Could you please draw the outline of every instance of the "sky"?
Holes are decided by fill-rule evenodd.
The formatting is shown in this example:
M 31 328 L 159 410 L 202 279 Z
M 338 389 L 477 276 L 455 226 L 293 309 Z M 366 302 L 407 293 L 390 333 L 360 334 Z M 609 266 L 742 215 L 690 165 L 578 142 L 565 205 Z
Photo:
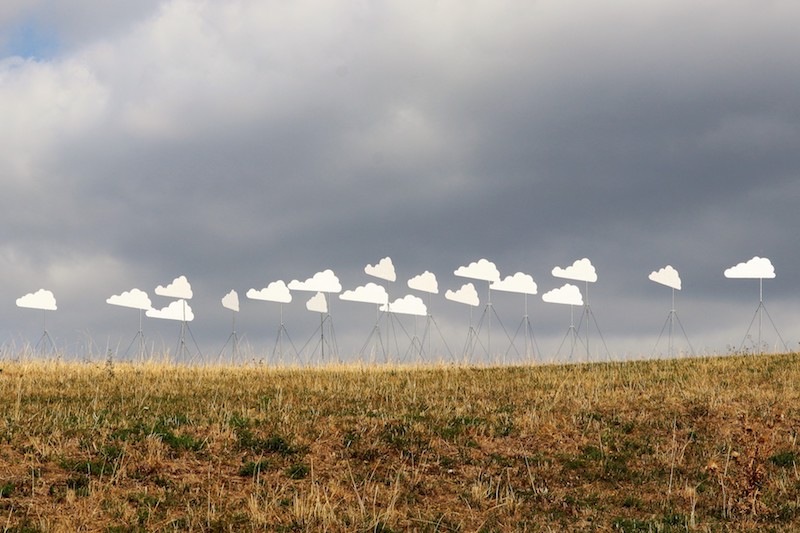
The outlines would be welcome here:
M 291 304 L 249 300 L 244 293 L 278 280 L 304 280 L 332 268 L 345 290 L 381 280 L 365 275 L 364 267 L 391 256 L 398 277 L 387 289 L 392 300 L 411 293 L 423 297 L 436 321 L 436 356 L 457 359 L 483 316 L 475 362 L 525 362 L 528 354 L 508 352 L 508 339 L 523 321 L 525 300 L 519 293 L 489 292 L 485 281 L 474 280 L 482 303 L 475 308 L 443 298 L 467 281 L 453 271 L 485 257 L 506 277 L 520 271 L 534 277 L 539 293 L 526 298 L 538 362 L 571 359 L 625 359 L 665 355 L 663 328 L 672 308 L 671 289 L 648 280 L 649 273 L 671 264 L 680 274 L 683 288 L 675 293 L 675 309 L 689 342 L 677 331 L 676 346 L 699 355 L 729 353 L 756 343 L 759 280 L 724 278 L 723 270 L 756 256 L 770 258 L 777 277 L 763 280 L 763 344 L 796 350 L 800 341 L 800 267 L 796 215 L 800 191 L 800 4 L 789 0 L 631 1 L 424 1 L 382 2 L 145 0 L 134 2 L 11 0 L 0 5 L 0 270 L 0 340 L 7 355 L 38 342 L 45 328 L 60 350 L 75 357 L 103 359 L 109 350 L 120 358 L 138 330 L 138 310 L 106 305 L 105 298 L 135 288 L 146 291 L 159 309 L 172 301 L 153 292 L 184 274 L 193 286 L 192 361 L 216 361 L 234 327 L 250 360 L 270 362 L 281 318 L 294 344 L 312 349 L 320 316 L 304 307 L 313 293 L 294 292 Z M 339 360 L 363 359 L 376 325 L 398 360 L 407 357 L 411 338 L 424 334 L 425 318 L 402 317 L 378 322 L 375 305 L 343 301 L 334 295 L 330 311 Z M 588 286 L 593 328 L 589 354 L 569 354 L 559 348 L 570 327 L 570 306 L 542 302 L 541 295 L 566 283 L 550 271 L 588 257 L 599 278 Z M 153 349 L 177 351 L 181 323 L 147 318 L 142 328 Z M 47 312 L 17 307 L 15 299 L 43 288 L 54 292 L 59 309 Z M 427 270 L 437 274 L 440 293 L 429 297 L 407 288 L 406 280 Z M 240 313 L 224 308 L 220 299 L 233 289 L 240 293 Z

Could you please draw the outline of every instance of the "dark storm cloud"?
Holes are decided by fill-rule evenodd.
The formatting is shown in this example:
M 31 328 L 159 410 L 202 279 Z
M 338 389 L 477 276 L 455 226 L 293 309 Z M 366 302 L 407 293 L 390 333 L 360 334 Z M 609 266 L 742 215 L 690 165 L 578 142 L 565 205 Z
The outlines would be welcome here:
M 88 326 L 98 338 L 125 336 L 123 321 L 103 308 L 104 298 L 135 286 L 149 291 L 183 273 L 196 285 L 194 330 L 204 343 L 224 340 L 228 314 L 218 300 L 234 287 L 242 298 L 242 325 L 255 344 L 268 345 L 273 331 L 262 325 L 273 309 L 244 300 L 244 291 L 334 268 L 346 289 L 365 283 L 364 266 L 390 254 L 399 272 L 392 297 L 406 293 L 405 280 L 427 269 L 438 274 L 442 291 L 460 286 L 452 270 L 484 256 L 496 262 L 504 276 L 520 270 L 533 274 L 542 293 L 559 286 L 549 270 L 589 256 L 600 274 L 591 299 L 619 351 L 653 341 L 660 325 L 663 294 L 645 277 L 671 262 L 684 277 L 683 311 L 704 345 L 723 350 L 754 304 L 749 286 L 722 278 L 723 269 L 758 254 L 772 258 L 778 273 L 768 292 L 788 318 L 796 316 L 794 225 L 800 163 L 800 65 L 792 4 L 665 3 L 646 6 L 621 1 L 603 6 L 539 3 L 336 6 L 234 2 L 221 6 L 177 0 L 118 16 L 112 28 L 71 18 L 49 19 L 67 43 L 53 61 L 5 60 L 0 72 L 1 114 L 13 132 L 0 163 L 7 178 L 1 255 L 8 274 L 7 301 L 48 282 L 74 312 L 61 318 L 65 338 Z M 562 309 L 533 298 L 531 313 L 549 350 L 562 333 Z M 298 294 L 286 313 L 299 324 L 312 328 L 316 317 L 304 309 L 306 295 Z M 343 337 L 357 337 L 364 325 L 347 322 L 358 310 L 336 302 Z M 442 301 L 435 306 L 458 337 L 465 310 Z M 25 319 L 10 303 L 2 312 L 9 337 L 24 327 Z M 509 322 L 517 320 L 517 299 L 499 295 Z M 169 325 L 152 325 L 171 339 Z

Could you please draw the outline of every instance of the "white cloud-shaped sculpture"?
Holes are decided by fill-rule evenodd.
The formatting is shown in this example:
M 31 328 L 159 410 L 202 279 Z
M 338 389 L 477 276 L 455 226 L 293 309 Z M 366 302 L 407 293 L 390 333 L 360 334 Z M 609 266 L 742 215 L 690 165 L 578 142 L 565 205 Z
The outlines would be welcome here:
M 224 296 L 221 300 L 222 305 L 226 308 L 238 313 L 240 309 L 238 293 L 234 290 L 232 290 Z
M 193 295 L 191 286 L 186 277 L 183 275 L 174 279 L 172 283 L 164 287 L 160 285 L 155 289 L 155 294 L 167 297 L 183 299 L 191 299 Z
M 554 277 L 587 282 L 596 282 L 598 278 L 595 268 L 588 258 L 584 258 L 575 261 L 570 267 L 562 268 L 557 266 L 552 270 L 552 274 Z
M 388 295 L 386 290 L 383 286 L 370 282 L 363 286 L 360 286 L 355 289 L 346 291 L 340 294 L 340 299 L 350 301 L 365 303 L 369 303 L 381 305 L 385 305 L 388 301 Z
M 583 299 L 580 290 L 577 286 L 568 283 L 560 287 L 552 290 L 542 295 L 542 299 L 544 302 L 568 305 L 583 305 Z
M 674 289 L 681 290 L 681 280 L 678 271 L 670 265 L 668 265 L 656 271 L 654 271 L 647 277 L 652 281 L 670 287 Z
M 511 276 L 508 276 L 502 280 L 494 282 L 490 285 L 490 289 L 495 290 L 518 293 L 535 295 L 538 291 L 538 288 L 531 275 L 518 272 Z
M 486 259 L 480 259 L 479 261 L 471 263 L 467 266 L 462 266 L 453 272 L 457 276 L 493 282 L 501 280 L 499 271 L 494 263 Z
M 302 282 L 297 280 L 293 280 L 288 284 L 288 288 L 292 290 L 312 292 L 333 293 L 339 293 L 342 289 L 339 279 L 332 270 L 328 269 L 317 273 L 312 277 Z
M 189 304 L 184 299 L 180 299 L 172 302 L 169 305 L 161 309 L 151 309 L 146 312 L 147 317 L 167 320 L 184 321 L 189 322 L 194 319 L 194 314 Z
M 439 294 L 438 283 L 435 274 L 428 271 L 426 271 L 410 279 L 407 284 L 409 288 L 423 292 L 434 294 Z
M 279 280 L 270 283 L 267 287 L 260 290 L 252 288 L 247 291 L 246 296 L 251 299 L 269 301 L 281 303 L 290 303 L 292 300 L 291 292 L 284 281 Z
M 756 256 L 746 262 L 740 263 L 733 267 L 729 268 L 724 271 L 724 277 L 729 278 L 767 279 L 776 278 L 774 267 L 768 258 L 763 258 Z
M 476 307 L 480 303 L 477 291 L 472 283 L 467 283 L 457 290 L 455 291 L 447 290 L 445 294 L 445 298 L 452 301 Z
M 393 313 L 418 316 L 427 316 L 427 307 L 421 298 L 413 295 L 406 295 L 405 297 L 399 298 L 387 305 L 381 306 L 380 311 L 386 312 L 387 310 Z
M 45 289 L 41 289 L 33 293 L 27 294 L 17 299 L 15 304 L 19 307 L 46 310 L 57 310 L 55 295 L 50 291 Z
M 113 295 L 106 300 L 107 303 L 112 305 L 143 310 L 148 310 L 152 308 L 152 303 L 147 293 L 141 290 L 135 288 L 117 295 Z
M 365 274 L 392 282 L 396 281 L 396 272 L 391 258 L 387 256 L 380 260 L 377 265 L 368 265 L 364 268 Z
M 309 311 L 321 313 L 327 313 L 328 311 L 327 301 L 323 292 L 317 292 L 312 298 L 307 301 L 306 307 Z

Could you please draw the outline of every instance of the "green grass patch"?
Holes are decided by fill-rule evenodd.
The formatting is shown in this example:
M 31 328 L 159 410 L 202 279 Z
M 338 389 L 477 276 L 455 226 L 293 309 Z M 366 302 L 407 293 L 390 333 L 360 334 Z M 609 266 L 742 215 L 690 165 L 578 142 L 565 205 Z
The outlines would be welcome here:
M 775 454 L 769 457 L 769 461 L 776 466 L 783 468 L 792 468 L 797 462 L 797 454 L 791 451 L 784 451 Z
M 269 468 L 270 464 L 268 460 L 261 460 L 257 461 L 248 461 L 239 469 L 238 474 L 244 477 L 251 477 L 256 476 Z

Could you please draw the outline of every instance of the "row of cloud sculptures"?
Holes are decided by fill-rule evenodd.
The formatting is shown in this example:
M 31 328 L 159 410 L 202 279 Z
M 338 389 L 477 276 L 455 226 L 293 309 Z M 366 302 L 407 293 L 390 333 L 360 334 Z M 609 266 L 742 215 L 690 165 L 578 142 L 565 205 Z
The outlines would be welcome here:
M 396 314 L 433 318 L 429 308 L 432 295 L 439 294 L 439 284 L 435 274 L 426 271 L 409 279 L 406 284 L 410 290 L 428 294 L 428 303 L 412 293 L 391 299 L 389 292 L 391 285 L 398 279 L 391 257 L 384 257 L 375 265 L 367 264 L 364 273 L 385 283 L 369 282 L 344 291 L 337 275 L 329 269 L 318 272 L 304 281 L 295 279 L 287 284 L 282 280 L 273 281 L 261 289 L 251 288 L 246 293 L 247 299 L 286 304 L 293 302 L 293 292 L 309 292 L 314 294 L 306 302 L 307 310 L 321 314 L 321 320 L 330 319 L 330 306 L 332 295 L 339 294 L 339 300 L 375 305 L 378 312 L 390 316 Z M 531 275 L 518 272 L 503 278 L 494 263 L 486 259 L 481 259 L 453 271 L 455 276 L 472 280 L 444 293 L 445 299 L 473 307 L 480 307 L 481 301 L 474 281 L 487 282 L 488 296 L 485 316 L 491 305 L 491 291 L 503 291 L 525 295 L 525 320 L 527 320 L 527 296 L 538 294 L 538 286 Z M 191 285 L 185 276 L 179 276 L 165 286 L 158 285 L 154 290 L 156 295 L 173 299 L 165 306 L 157 309 L 145 291 L 135 288 L 111 296 L 105 301 L 111 305 L 139 310 L 141 335 L 141 315 L 158 319 L 180 321 L 184 327 L 195 318 L 189 302 L 193 296 Z M 577 285 L 568 282 L 541 295 L 543 302 L 588 308 L 588 284 L 597 282 L 597 271 L 588 258 L 582 258 L 565 267 L 555 266 L 550 273 L 557 278 L 586 283 L 584 293 Z M 724 277 L 735 279 L 771 279 L 775 277 L 775 271 L 770 259 L 757 257 L 723 270 Z M 55 296 L 50 290 L 41 289 L 17 299 L 16 306 L 54 312 L 57 308 Z M 681 280 L 678 271 L 671 264 L 650 273 L 648 278 L 652 281 L 671 288 L 673 292 L 673 306 L 670 317 L 674 314 L 674 291 L 681 290 Z M 221 300 L 222 306 L 237 314 L 240 309 L 239 294 L 232 289 Z M 757 313 L 765 312 L 761 296 Z M 528 348 L 529 339 L 526 335 L 526 356 L 530 356 Z M 472 318 L 470 314 L 470 334 L 473 334 Z M 759 319 L 759 346 L 762 325 Z M 283 312 L 281 308 L 281 328 L 283 328 Z

